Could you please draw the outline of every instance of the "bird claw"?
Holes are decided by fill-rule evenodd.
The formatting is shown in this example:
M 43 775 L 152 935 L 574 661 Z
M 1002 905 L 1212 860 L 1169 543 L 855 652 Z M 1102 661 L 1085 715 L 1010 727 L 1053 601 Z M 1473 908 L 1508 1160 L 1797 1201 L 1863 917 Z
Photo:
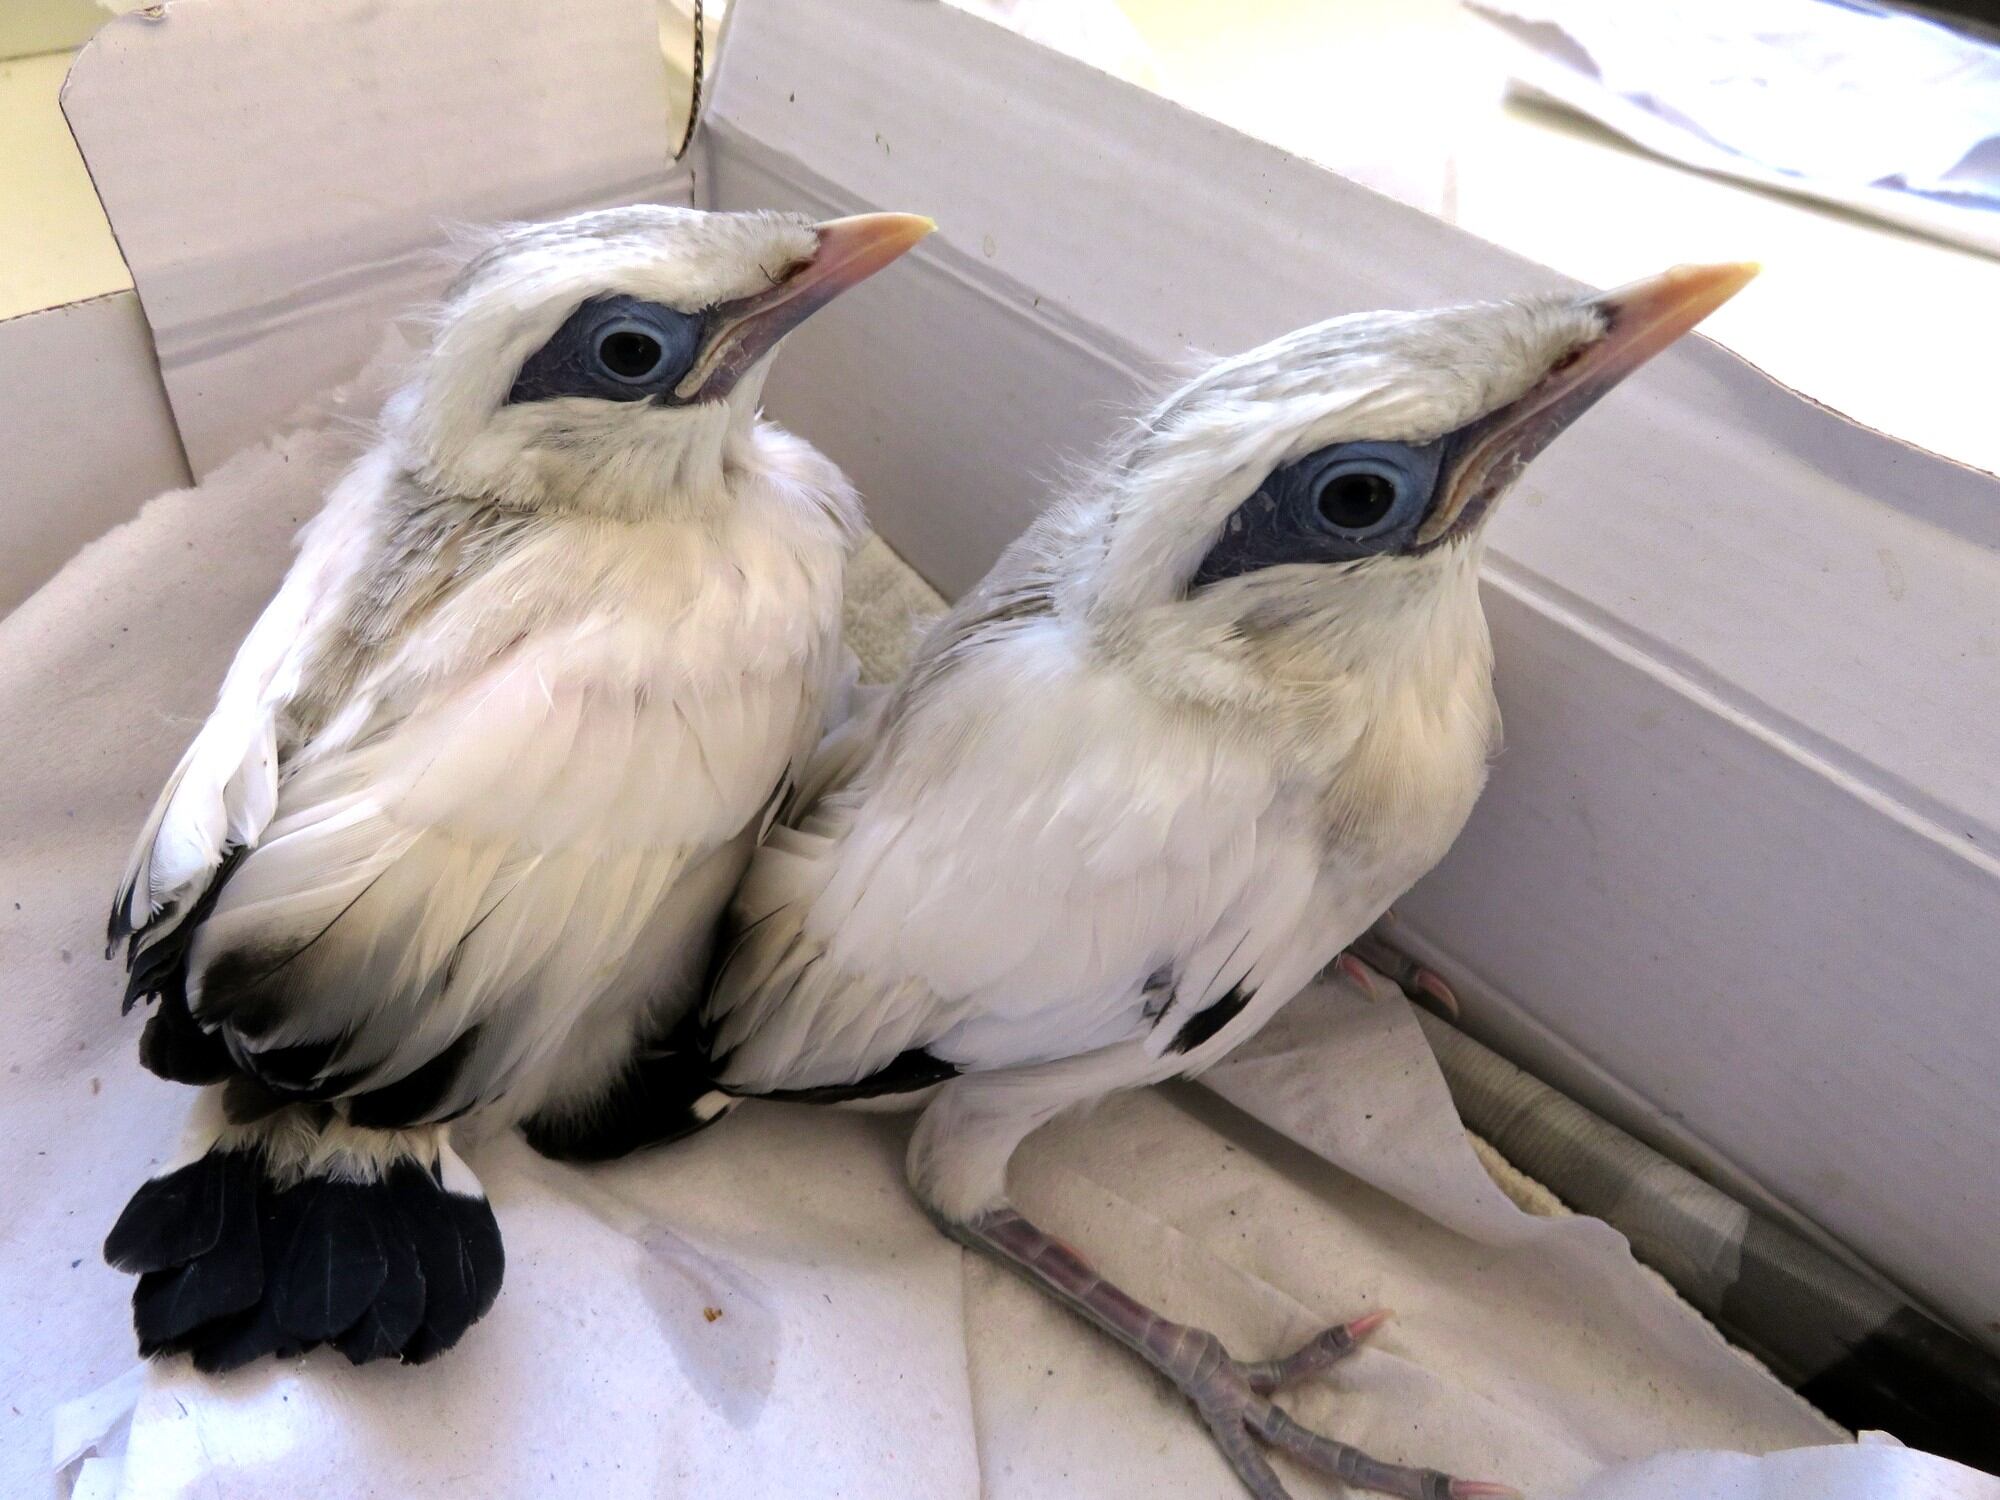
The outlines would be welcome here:
M 1442 977 L 1426 966 L 1416 965 L 1409 983 L 1409 988 L 1432 999 L 1450 1020 L 1457 1021 L 1460 1016 L 1460 1005 L 1454 991 Z
M 1333 967 L 1371 999 L 1379 997 L 1378 979 L 1385 978 L 1418 1004 L 1427 1002 L 1455 1023 L 1460 1015 L 1460 1004 L 1450 984 L 1434 970 L 1408 957 L 1377 935 L 1383 924 L 1378 922 L 1377 928 L 1359 937 L 1336 959 Z
M 1333 969 L 1368 1000 L 1373 1002 L 1387 998 L 1381 986 L 1381 980 L 1375 969 L 1350 952 L 1343 952 L 1334 962 Z
M 990 1252 L 1144 1358 L 1193 1404 L 1219 1449 L 1254 1500 L 1289 1500 L 1288 1492 L 1259 1445 L 1267 1444 L 1349 1486 L 1410 1500 L 1507 1500 L 1518 1493 L 1501 1484 L 1456 1479 L 1441 1472 L 1379 1462 L 1360 1450 L 1302 1427 L 1267 1398 L 1271 1393 L 1347 1357 L 1391 1315 L 1381 1310 L 1323 1331 L 1291 1355 L 1278 1360 L 1246 1363 L 1233 1358 L 1213 1333 L 1166 1319 L 1098 1275 L 1081 1257 L 1004 1204 L 966 1220 L 939 1217 L 947 1232 L 967 1244 Z
M 1253 1362 L 1233 1361 L 1253 1392 L 1260 1396 L 1268 1396 L 1301 1380 L 1318 1374 L 1357 1350 L 1361 1342 L 1390 1319 L 1394 1314 L 1384 1309 L 1324 1330 L 1289 1356 L 1279 1359 Z
M 1392 1316 L 1385 1310 L 1327 1329 L 1285 1359 L 1247 1363 L 1222 1355 L 1214 1337 L 1186 1328 L 1175 1345 L 1182 1358 L 1160 1362 L 1162 1370 L 1193 1403 L 1223 1455 L 1255 1500 L 1290 1500 L 1289 1493 L 1257 1445 L 1266 1443 L 1294 1460 L 1348 1486 L 1406 1500 L 1521 1500 L 1517 1489 L 1490 1481 L 1460 1479 L 1438 1471 L 1382 1462 L 1353 1447 L 1304 1427 L 1267 1398 L 1279 1388 L 1322 1371 L 1355 1351 L 1361 1341 Z
M 1250 1418 L 1251 1432 L 1298 1462 L 1350 1487 L 1409 1500 L 1523 1500 L 1519 1491 L 1510 1486 L 1491 1481 L 1462 1479 L 1437 1471 L 1381 1462 L 1352 1446 L 1330 1439 L 1300 1424 L 1274 1405 L 1266 1403 L 1266 1409 Z

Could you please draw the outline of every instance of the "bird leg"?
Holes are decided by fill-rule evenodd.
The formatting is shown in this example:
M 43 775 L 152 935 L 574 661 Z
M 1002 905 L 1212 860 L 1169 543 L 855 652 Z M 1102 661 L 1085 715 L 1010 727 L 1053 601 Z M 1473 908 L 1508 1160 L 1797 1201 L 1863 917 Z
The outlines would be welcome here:
M 1503 1500 L 1518 1493 L 1507 1486 L 1378 1461 L 1356 1448 L 1304 1428 L 1267 1398 L 1279 1389 L 1320 1372 L 1349 1354 L 1389 1316 L 1382 1311 L 1326 1330 L 1287 1358 L 1248 1363 L 1232 1358 L 1212 1332 L 1166 1320 L 1100 1276 L 1078 1253 L 1047 1235 L 1012 1208 L 1003 1206 L 962 1221 L 942 1220 L 945 1231 L 960 1242 L 990 1254 L 1145 1359 L 1193 1403 L 1228 1462 L 1256 1500 L 1287 1500 L 1287 1491 L 1257 1445 L 1261 1442 L 1346 1485 L 1408 1500 Z

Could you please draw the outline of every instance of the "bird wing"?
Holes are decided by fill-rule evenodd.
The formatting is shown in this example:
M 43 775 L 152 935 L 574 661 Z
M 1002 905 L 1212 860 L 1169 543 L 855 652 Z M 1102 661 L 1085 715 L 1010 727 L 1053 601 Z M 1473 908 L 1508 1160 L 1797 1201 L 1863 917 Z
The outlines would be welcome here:
M 739 838 L 773 796 L 816 717 L 821 682 L 800 671 L 695 682 L 663 674 L 632 680 L 629 631 L 608 622 L 529 642 L 333 753 L 304 755 L 284 781 L 264 836 L 234 870 L 192 943 L 189 996 L 196 1021 L 221 1030 L 239 1067 L 290 1096 L 349 1098 L 351 1117 L 438 1118 L 489 1098 L 560 1045 L 577 1016 L 622 973 L 649 928 L 687 929 L 701 917 L 670 909 L 696 889 L 719 911 L 728 882 L 677 883 L 690 866 Z
M 365 502 L 372 477 L 358 471 L 332 493 L 327 509 L 304 531 L 299 558 L 238 649 L 211 714 L 168 778 L 140 833 L 113 901 L 106 937 L 111 947 L 131 937 L 135 971 L 143 950 L 154 950 L 149 970 L 157 971 L 177 929 L 183 928 L 223 870 L 229 852 L 255 844 L 276 807 L 280 771 L 279 716 L 297 690 L 308 660 L 335 613 L 340 585 L 358 566 L 356 512 Z M 136 973 L 127 1008 L 143 991 L 143 973 Z
M 967 1071 L 1059 1058 L 1144 1035 L 1183 994 L 1189 1015 L 1253 974 L 1297 924 L 1314 888 L 1309 841 L 1274 821 L 1281 790 L 1264 759 L 1193 727 L 1119 677 L 1079 663 L 1055 622 L 1041 622 L 962 659 L 917 701 L 883 722 L 866 763 L 766 840 L 739 891 L 705 1016 L 723 1083 L 747 1091 L 822 1089 L 878 1076 L 914 1049 Z

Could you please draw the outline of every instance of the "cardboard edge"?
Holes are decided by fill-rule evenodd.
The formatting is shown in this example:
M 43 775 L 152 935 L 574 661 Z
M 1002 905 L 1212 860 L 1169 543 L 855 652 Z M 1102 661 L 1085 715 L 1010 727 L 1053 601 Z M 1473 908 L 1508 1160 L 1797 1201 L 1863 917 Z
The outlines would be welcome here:
M 1086 59 L 1072 57 L 983 13 L 950 5 L 948 0 L 932 0 L 970 25 L 988 28 L 1066 64 L 1086 69 L 1115 88 L 1133 91 L 1182 116 L 1186 120 L 1340 182 L 1402 212 L 1420 216 L 1538 271 L 1553 284 L 1582 292 L 1602 290 L 1530 257 L 1524 252 L 1438 217 L 1420 206 L 1397 199 L 1309 157 L 1196 110 L 1183 102 L 1097 68 Z M 1835 405 L 1792 385 L 1708 332 L 1699 329 L 1681 342 L 1717 349 L 1776 388 L 1870 436 L 1982 478 L 2000 479 L 1999 473 L 1940 452 L 1857 419 Z M 1674 165 L 1732 182 L 1745 181 L 1656 152 L 1634 140 L 1633 147 Z M 1825 202 L 1808 194 L 1788 194 L 1818 205 Z M 1918 233 L 1905 225 L 1890 223 L 1890 227 Z M 1750 181 L 1755 188 L 1768 185 Z M 1594 117 L 1581 116 L 1601 125 Z

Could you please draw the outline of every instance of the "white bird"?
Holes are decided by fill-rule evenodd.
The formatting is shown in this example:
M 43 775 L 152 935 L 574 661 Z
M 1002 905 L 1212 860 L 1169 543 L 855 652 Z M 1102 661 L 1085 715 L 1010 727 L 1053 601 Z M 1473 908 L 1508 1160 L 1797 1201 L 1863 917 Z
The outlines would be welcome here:
M 454 1343 L 493 1301 L 504 1267 L 498 1227 L 476 1181 L 451 1149 L 449 1123 L 472 1114 L 564 1139 L 614 1104 L 636 1050 L 699 998 L 714 925 L 793 769 L 812 751 L 840 665 L 839 624 L 844 564 L 860 525 L 856 495 L 832 463 L 758 414 L 768 355 L 812 311 L 901 255 L 933 226 L 912 215 L 868 215 L 815 225 L 800 217 L 638 206 L 501 231 L 451 285 L 411 379 L 386 406 L 374 444 L 332 488 L 281 588 L 239 650 L 211 715 L 171 777 L 141 835 L 112 911 L 111 942 L 130 937 L 128 1003 L 157 996 L 140 1055 L 162 1077 L 209 1087 L 181 1161 L 138 1190 L 105 1244 L 112 1265 L 140 1274 L 133 1311 L 143 1353 L 190 1351 L 207 1371 L 331 1341 L 350 1359 L 426 1359 Z
M 1523 466 L 1608 388 L 1742 287 L 1754 267 L 1685 268 L 1609 295 L 1336 318 L 1217 364 L 1146 416 L 1099 476 L 1043 515 L 925 641 L 908 673 L 870 712 L 831 735 L 737 894 L 698 1034 L 714 1089 L 657 1101 L 661 1137 L 696 1126 L 742 1095 L 837 1101 L 896 1094 L 925 1105 L 907 1159 L 915 1192 L 949 1234 L 1000 1259 L 1141 1356 L 1188 1396 L 1247 1489 L 1266 1500 L 1284 1493 L 1260 1443 L 1353 1485 L 1408 1497 L 1502 1495 L 1506 1487 L 1383 1462 L 1297 1425 L 1269 1397 L 1345 1355 L 1380 1319 L 1337 1325 L 1286 1359 L 1238 1362 L 1209 1334 L 1144 1308 L 1009 1206 L 1004 1169 L 1020 1140 L 1059 1113 L 1107 1093 L 1205 1069 L 1249 1037 L 1446 852 L 1474 807 L 1500 730 L 1478 576 L 1486 520 Z

